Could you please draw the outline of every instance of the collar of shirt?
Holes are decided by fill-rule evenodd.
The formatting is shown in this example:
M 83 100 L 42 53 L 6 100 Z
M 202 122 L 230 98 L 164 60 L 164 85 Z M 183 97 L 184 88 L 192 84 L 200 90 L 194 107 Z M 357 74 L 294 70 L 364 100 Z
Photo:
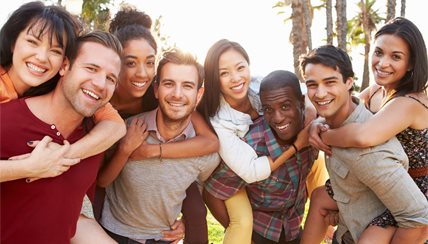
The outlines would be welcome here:
M 151 133 L 149 134 L 155 135 L 156 138 L 163 143 L 165 143 L 183 140 L 193 137 L 195 133 L 194 130 L 192 123 L 190 121 L 189 123 L 183 131 L 174 138 L 167 141 L 161 136 L 157 127 L 156 118 L 158 112 L 160 112 L 158 107 L 157 109 L 147 112 L 145 117 L 145 121 L 147 125 L 147 130 Z

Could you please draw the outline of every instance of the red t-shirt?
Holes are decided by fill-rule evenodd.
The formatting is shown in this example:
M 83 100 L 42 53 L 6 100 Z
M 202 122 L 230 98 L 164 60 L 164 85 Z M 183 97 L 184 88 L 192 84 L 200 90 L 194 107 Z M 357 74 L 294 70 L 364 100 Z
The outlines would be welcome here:
M 66 172 L 58 177 L 42 179 L 27 184 L 24 179 L 17 180 L 0 183 L 0 243 L 4 244 L 11 243 L 69 243 L 75 233 L 77 220 L 80 212 L 84 195 L 91 190 L 96 179 L 98 169 L 102 158 L 102 153 L 81 161 L 80 163 L 72 167 Z M 32 148 L 27 146 L 26 142 L 30 140 L 40 140 L 46 135 L 52 137 L 54 142 L 61 144 L 64 139 L 54 126 L 43 122 L 33 115 L 26 104 L 24 99 L 19 99 L 0 105 L 0 156 L 3 160 L 13 156 L 31 152 Z M 67 139 L 71 144 L 87 134 L 81 125 Z

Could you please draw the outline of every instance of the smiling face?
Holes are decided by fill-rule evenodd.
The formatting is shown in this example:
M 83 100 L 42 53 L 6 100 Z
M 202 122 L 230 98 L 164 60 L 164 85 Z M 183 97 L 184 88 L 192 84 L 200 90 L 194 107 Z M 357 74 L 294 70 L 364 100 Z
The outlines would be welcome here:
M 233 107 L 233 105 L 238 104 L 245 99 L 246 99 L 249 86 L 250 78 L 251 80 L 250 74 L 249 65 L 245 58 L 237 51 L 233 49 L 229 49 L 222 54 L 219 59 L 219 66 L 220 88 L 221 92 L 228 103 Z
M 282 87 L 282 88 L 270 91 L 261 91 L 260 96 L 264 113 L 264 117 L 274 131 L 277 139 L 281 144 L 291 144 L 304 125 L 304 96 L 300 97 L 301 98 L 296 97 L 295 93 L 291 87 Z
M 42 23 L 38 21 L 35 25 L 29 24 L 33 28 L 29 29 L 28 27 L 19 34 L 17 40 L 12 48 L 13 52 L 12 64 L 9 70 L 9 74 L 19 94 L 22 95 L 28 89 L 39 85 L 49 80 L 57 74 L 64 62 L 64 49 L 66 42 L 61 45 L 57 42 L 56 36 L 46 32 L 47 28 L 40 35 Z
M 62 87 L 62 92 L 65 98 L 71 105 L 75 111 L 84 117 L 92 116 L 98 109 L 106 104 L 110 99 L 115 89 L 120 70 L 121 63 L 119 55 L 115 51 L 100 44 L 92 42 L 86 42 L 81 45 L 72 67 L 67 66 L 59 72 L 64 77 L 60 80 Z
M 351 95 L 349 91 L 352 87 L 353 83 L 353 79 L 349 78 L 344 82 L 342 75 L 339 71 L 325 65 L 310 63 L 306 65 L 304 72 L 304 77 L 307 88 L 307 95 L 315 107 L 319 115 L 325 118 L 330 126 L 340 125 L 348 116 L 352 111 L 350 105 L 352 104 Z
M 409 69 L 409 64 L 410 54 L 409 49 L 407 44 L 404 40 L 399 37 L 393 35 L 385 34 L 378 37 L 375 42 L 375 49 L 372 56 L 372 69 L 376 83 L 379 85 L 383 86 L 387 89 L 393 89 L 398 86 L 400 81 Z
M 177 122 L 183 122 L 190 118 L 191 113 L 194 111 L 202 96 L 203 92 L 203 88 L 198 88 L 198 73 L 196 67 L 193 65 L 166 63 L 161 70 L 159 78 L 159 83 L 155 87 L 155 95 L 159 102 L 160 113 L 164 121 Z
M 141 38 L 142 39 L 131 40 L 127 42 L 123 50 L 122 65 L 118 90 L 124 93 L 121 94 L 135 98 L 141 98 L 145 94 L 153 79 L 155 72 L 155 60 L 156 52 L 145 39 Z

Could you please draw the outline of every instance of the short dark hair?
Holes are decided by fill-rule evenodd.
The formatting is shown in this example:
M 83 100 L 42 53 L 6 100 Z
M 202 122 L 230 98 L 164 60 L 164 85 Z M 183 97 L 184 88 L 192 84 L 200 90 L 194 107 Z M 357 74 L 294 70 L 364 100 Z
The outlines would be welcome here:
M 197 86 L 198 89 L 201 88 L 204 82 L 205 75 L 204 73 L 204 69 L 202 65 L 198 63 L 196 57 L 190 53 L 186 52 L 183 51 L 177 48 L 174 48 L 170 50 L 163 53 L 163 56 L 159 62 L 155 78 L 155 82 L 159 83 L 160 77 L 159 77 L 163 68 L 166 64 L 171 63 L 181 65 L 193 65 L 197 70 L 198 75 Z
M 339 48 L 332 45 L 323 45 L 308 52 L 307 54 L 300 57 L 300 70 L 303 77 L 305 73 L 305 69 L 306 65 L 311 64 L 321 64 L 339 71 L 341 73 L 344 83 L 349 78 L 354 78 L 354 72 L 352 66 L 351 60 L 348 54 L 343 50 Z M 351 91 L 353 90 L 353 86 L 350 90 Z
M 115 16 L 110 23 L 109 32 L 114 34 L 120 41 L 123 47 L 125 47 L 128 41 L 132 40 L 141 39 L 145 39 L 153 49 L 157 52 L 157 44 L 155 39 L 150 30 L 152 23 L 150 16 L 145 13 L 138 10 L 129 6 L 125 7 L 118 12 L 117 12 Z
M 277 70 L 270 73 L 265 77 L 262 79 L 260 87 L 260 92 L 274 90 L 286 87 L 291 87 L 293 91 L 296 98 L 298 98 L 302 97 L 302 93 L 300 87 L 300 83 L 297 77 L 294 73 L 288 71 L 282 70 Z
M 427 69 L 428 71 L 427 52 L 426 45 L 422 35 L 416 25 L 409 20 L 402 17 L 397 17 L 391 20 L 377 31 L 375 35 L 375 39 L 383 35 L 393 35 L 398 37 L 407 43 L 410 52 L 409 61 L 410 66 L 412 69 L 406 72 L 406 73 L 399 82 L 395 95 L 404 95 L 409 93 L 425 91 L 428 87 L 427 80 L 428 80 Z
M 205 89 L 205 93 L 198 106 L 198 110 L 204 117 L 209 122 L 209 117 L 213 117 L 217 112 L 220 106 L 220 97 L 221 91 L 220 86 L 219 63 L 220 56 L 224 53 L 229 50 L 234 50 L 241 54 L 248 63 L 249 65 L 250 60 L 248 55 L 244 48 L 238 43 L 225 39 L 221 39 L 212 45 L 208 51 L 205 60 L 204 67 L 206 76 L 204 85 Z
M 45 33 L 48 33 L 50 41 L 54 36 L 58 43 L 65 51 L 65 56 L 69 57 L 70 53 L 74 51 L 76 47 L 76 38 L 82 30 L 82 26 L 75 17 L 74 17 L 62 7 L 58 6 L 45 6 L 42 2 L 37 1 L 24 4 L 13 12 L 1 29 L 0 34 L 0 64 L 4 67 L 11 66 L 13 54 L 11 48 L 16 41 L 20 33 L 27 28 L 31 29 L 40 22 L 41 28 L 38 34 L 39 37 Z

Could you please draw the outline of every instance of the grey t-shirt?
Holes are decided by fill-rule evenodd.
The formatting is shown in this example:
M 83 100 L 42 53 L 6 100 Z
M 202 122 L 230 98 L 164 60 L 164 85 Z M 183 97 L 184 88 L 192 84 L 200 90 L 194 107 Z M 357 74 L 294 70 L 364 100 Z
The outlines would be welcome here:
M 106 197 L 104 202 L 104 206 L 100 222 L 105 228 L 115 233 L 135 240 L 156 239 L 162 238 L 161 230 L 169 230 L 181 211 L 182 203 L 186 195 L 185 190 L 196 180 L 205 181 L 217 166 L 220 160 L 218 154 L 214 153 L 206 156 L 178 159 L 152 159 L 132 161 L 128 161 L 119 175 L 111 185 L 106 188 Z M 155 123 L 157 110 L 137 115 L 144 119 L 148 125 L 149 135 L 146 141 L 150 144 L 157 144 L 166 142 L 160 136 Z M 171 141 L 183 140 L 187 138 L 193 137 L 195 133 L 190 123 L 183 133 Z

